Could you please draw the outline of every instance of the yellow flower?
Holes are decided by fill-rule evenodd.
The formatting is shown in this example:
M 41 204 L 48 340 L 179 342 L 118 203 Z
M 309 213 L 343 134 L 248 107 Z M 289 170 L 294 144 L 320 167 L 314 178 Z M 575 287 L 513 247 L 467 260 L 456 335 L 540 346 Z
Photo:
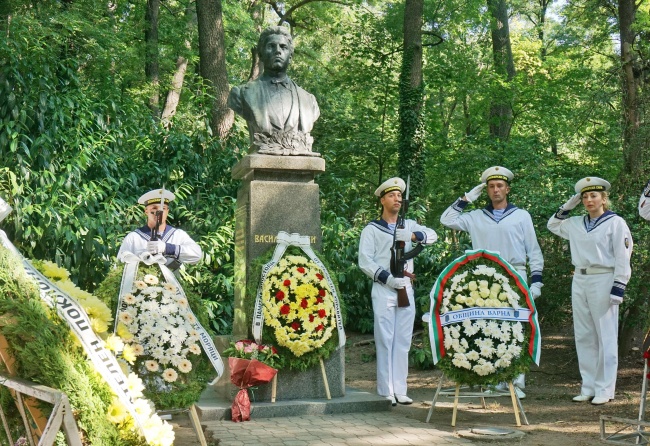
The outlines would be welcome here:
M 93 331 L 98 334 L 107 332 L 108 330 L 108 324 L 103 320 L 96 318 L 92 318 L 91 316 L 90 320 Z
M 131 364 L 132 364 L 136 361 L 137 356 L 134 351 L 134 349 L 131 345 L 127 344 L 128 345 L 124 345 L 124 347 L 122 351 L 122 356 L 124 360 Z
M 88 298 L 92 297 L 92 294 L 82 290 L 76 286 L 73 282 L 68 279 L 62 281 L 56 282 L 56 286 L 64 292 L 78 301 L 82 301 Z
M 56 263 L 49 261 L 45 260 L 40 262 L 40 266 L 38 269 L 42 271 L 45 276 L 56 281 L 60 281 L 69 279 L 69 273 L 64 267 L 59 267 Z
M 129 330 L 126 325 L 122 324 L 124 323 L 119 322 L 117 325 L 117 329 L 116 331 L 118 336 L 124 340 L 127 341 L 133 339 L 133 335 Z
M 117 353 L 123 350 L 125 346 L 124 345 L 123 341 L 117 336 L 113 335 L 109 335 L 105 341 L 105 345 L 107 349 Z
M 127 417 L 128 413 L 125 407 L 121 404 L 117 398 L 115 398 L 110 405 L 108 409 L 107 415 L 107 419 L 111 422 L 115 424 L 119 424 L 123 422 Z

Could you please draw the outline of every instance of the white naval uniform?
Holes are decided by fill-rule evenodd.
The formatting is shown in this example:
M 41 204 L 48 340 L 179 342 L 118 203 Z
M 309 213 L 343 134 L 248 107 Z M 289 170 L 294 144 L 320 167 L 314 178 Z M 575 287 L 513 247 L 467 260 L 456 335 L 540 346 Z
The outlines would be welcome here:
M 530 214 L 526 211 L 511 204 L 508 204 L 501 219 L 497 221 L 493 213 L 494 209 L 491 204 L 485 208 L 462 213 L 468 203 L 460 198 L 446 209 L 440 220 L 443 225 L 450 228 L 468 232 L 471 238 L 473 249 L 483 249 L 499 252 L 500 256 L 509 263 L 525 278 L 527 277 L 526 266 L 528 260 L 531 273 L 530 284 L 542 281 L 542 274 L 544 262 L 541 250 L 539 246 Z
M 640 198 L 638 208 L 640 216 L 646 220 L 650 220 L 650 181 L 648 181 L 642 194 Z
M 630 231 L 624 219 L 609 210 L 597 219 L 591 230 L 587 230 L 588 216 L 577 216 L 568 218 L 568 212 L 561 209 L 548 222 L 548 229 L 555 234 L 569 240 L 572 262 L 575 267 L 572 285 L 572 302 L 574 325 L 574 331 L 579 367 L 582 379 L 581 395 L 613 399 L 615 395 L 615 390 L 618 360 L 618 318 L 619 306 L 610 304 L 610 294 L 622 297 L 631 274 L 630 261 L 633 244 Z
M 414 292 L 409 278 L 405 277 L 408 283 L 406 288 L 410 304 L 408 307 L 397 307 L 397 294 L 395 289 L 385 284 L 390 274 L 390 263 L 394 232 L 384 220 L 377 220 L 368 224 L 361 233 L 358 260 L 360 269 L 374 281 L 371 293 L 374 317 L 374 334 L 377 358 L 377 391 L 380 396 L 407 395 L 408 355 L 411 342 L 415 312 Z M 405 230 L 415 234 L 419 243 L 425 245 L 434 243 L 437 239 L 435 231 L 419 224 L 412 220 L 405 220 Z M 413 273 L 413 259 L 406 261 L 405 271 Z M 409 240 L 405 245 L 405 252 L 411 251 L 413 243 Z
M 167 260 L 166 265 L 173 271 L 179 268 L 181 263 L 192 264 L 198 263 L 202 257 L 202 250 L 198 244 L 183 230 L 166 225 L 165 232 L 158 238 L 166 244 L 165 252 L 163 254 Z M 151 230 L 147 225 L 127 234 L 123 241 L 117 256 L 118 260 L 122 261 L 122 257 L 126 252 L 130 252 L 138 256 L 147 250 L 147 244 L 151 239 Z
M 440 220 L 443 225 L 450 228 L 464 231 L 470 234 L 473 249 L 483 249 L 499 252 L 500 256 L 514 267 L 524 279 L 528 278 L 526 265 L 528 261 L 531 272 L 530 284 L 542 282 L 542 274 L 544 263 L 543 256 L 535 232 L 530 214 L 526 211 L 508 203 L 500 219 L 495 218 L 493 206 L 490 204 L 483 209 L 474 210 L 467 213 L 462 213 L 468 202 L 460 198 L 443 212 Z M 521 388 L 525 388 L 525 374 L 520 374 L 513 380 L 514 384 Z

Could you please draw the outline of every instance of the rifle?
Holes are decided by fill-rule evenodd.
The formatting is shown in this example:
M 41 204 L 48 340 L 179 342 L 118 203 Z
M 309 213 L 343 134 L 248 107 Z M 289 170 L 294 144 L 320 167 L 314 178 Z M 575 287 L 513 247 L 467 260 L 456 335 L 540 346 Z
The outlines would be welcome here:
M 405 242 L 396 240 L 396 232 L 395 230 L 393 245 L 391 249 L 391 258 L 390 267 L 391 273 L 394 277 L 403 278 L 405 275 L 405 269 L 407 261 L 418 255 L 424 249 L 423 245 L 417 245 L 411 250 L 405 253 Z M 409 201 L 410 174 L 407 179 L 407 184 L 405 194 L 405 198 L 403 198 L 401 207 L 396 224 L 396 229 L 405 229 L 405 216 L 408 209 Z M 410 305 L 406 288 L 396 289 L 397 293 L 398 307 L 407 307 Z M 411 274 L 410 278 L 415 278 Z
M 162 189 L 161 195 L 160 208 L 156 212 L 156 223 L 152 231 L 150 240 L 155 241 L 160 238 L 159 229 L 162 224 L 164 209 L 164 186 Z

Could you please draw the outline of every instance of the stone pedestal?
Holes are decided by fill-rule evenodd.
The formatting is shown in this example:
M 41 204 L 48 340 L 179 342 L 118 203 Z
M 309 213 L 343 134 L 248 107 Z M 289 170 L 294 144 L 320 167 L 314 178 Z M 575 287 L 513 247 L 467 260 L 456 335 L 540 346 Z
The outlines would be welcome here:
M 251 327 L 251 315 L 247 315 L 244 306 L 249 267 L 254 260 L 276 245 L 276 237 L 279 231 L 309 236 L 313 249 L 320 250 L 321 240 L 319 186 L 313 181 L 316 175 L 325 171 L 325 161 L 319 157 L 287 156 L 276 156 L 253 154 L 245 157 L 233 167 L 232 177 L 242 181 L 237 196 L 235 235 L 235 278 L 233 336 L 238 339 L 249 338 Z
M 235 236 L 235 302 L 232 340 L 251 338 L 251 314 L 247 314 L 244 302 L 247 294 L 254 294 L 257 290 L 247 290 L 252 263 L 276 244 L 276 237 L 279 231 L 309 236 L 312 247 L 318 251 L 321 246 L 321 236 L 319 186 L 313 181 L 316 175 L 325 171 L 325 161 L 319 157 L 293 156 L 276 156 L 253 154 L 245 157 L 232 169 L 232 177 L 242 181 L 237 198 Z M 283 370 L 278 373 L 277 400 L 293 400 L 309 398 L 325 398 L 326 394 L 320 367 L 318 366 L 304 372 Z M 337 349 L 325 363 L 330 393 L 333 398 L 345 396 L 345 349 Z M 229 371 L 227 370 L 221 381 L 221 389 L 216 391 L 227 398 L 238 390 L 229 384 Z M 260 401 L 271 401 L 271 385 L 267 384 L 255 391 L 255 400 Z M 257 284 L 260 277 L 255 277 L 249 282 Z

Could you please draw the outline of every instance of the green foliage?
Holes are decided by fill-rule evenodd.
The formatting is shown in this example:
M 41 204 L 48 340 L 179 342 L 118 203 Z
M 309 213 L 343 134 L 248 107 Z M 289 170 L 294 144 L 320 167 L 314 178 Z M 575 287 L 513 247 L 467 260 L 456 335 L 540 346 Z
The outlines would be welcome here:
M 74 341 L 69 328 L 57 315 L 42 302 L 36 284 L 26 274 L 19 260 L 5 249 L 0 247 L 0 312 L 4 317 L 0 332 L 6 338 L 10 348 L 10 353 L 15 360 L 15 373 L 21 378 L 65 392 L 75 410 L 78 425 L 92 445 L 144 445 L 144 440 L 135 438 L 127 439 L 122 437 L 116 426 L 109 422 L 106 417 L 107 409 L 111 402 L 112 393 Z M 2 396 L 2 403 L 5 408 L 13 403 L 4 390 Z M 13 419 L 14 426 L 23 424 L 20 418 Z M 18 411 L 10 410 L 4 413 L 10 413 L 15 415 Z M 2 431 L 0 438 L 5 438 Z

